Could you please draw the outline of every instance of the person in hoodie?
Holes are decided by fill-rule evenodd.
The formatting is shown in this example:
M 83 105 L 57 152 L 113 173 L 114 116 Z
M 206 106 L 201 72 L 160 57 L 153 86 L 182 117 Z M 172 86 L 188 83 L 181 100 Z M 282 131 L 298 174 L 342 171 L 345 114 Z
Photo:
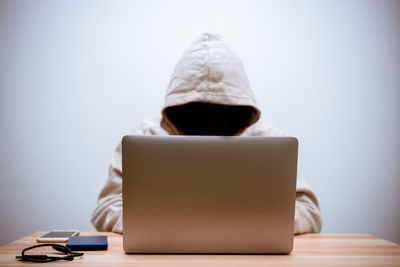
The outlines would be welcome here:
M 198 37 L 184 53 L 178 62 L 170 79 L 165 98 L 165 104 L 159 116 L 145 119 L 132 134 L 141 135 L 203 135 L 258 136 L 284 136 L 281 132 L 271 126 L 260 121 L 261 112 L 257 107 L 256 102 L 243 66 L 239 58 L 217 34 L 204 33 Z M 110 165 L 108 179 L 98 198 L 97 206 L 92 216 L 92 222 L 98 231 L 111 231 L 119 233 L 123 233 L 122 216 L 122 166 L 121 143 L 116 149 Z M 321 228 L 320 210 L 316 196 L 299 173 L 297 179 L 294 234 L 313 232 L 319 232 Z

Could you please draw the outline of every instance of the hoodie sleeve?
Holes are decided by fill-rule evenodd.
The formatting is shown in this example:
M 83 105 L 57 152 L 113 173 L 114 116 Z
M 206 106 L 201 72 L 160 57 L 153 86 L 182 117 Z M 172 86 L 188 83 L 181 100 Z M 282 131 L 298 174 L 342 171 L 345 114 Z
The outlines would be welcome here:
M 297 174 L 296 196 L 295 213 L 295 217 L 294 234 L 298 234 L 320 232 L 322 227 L 322 223 L 320 215 L 320 210 L 318 200 L 311 188 L 300 173 Z M 253 125 L 248 128 L 243 134 L 249 136 L 274 136 L 281 137 L 285 136 L 282 132 L 270 125 L 259 121 Z
M 296 199 L 295 210 L 295 220 L 294 233 L 297 234 L 310 233 L 317 232 L 317 233 L 321 231 L 322 223 L 321 219 L 320 214 L 319 204 L 316 196 L 303 178 L 301 174 L 298 174 L 297 177 Z
M 122 148 L 121 141 L 115 150 L 109 169 L 108 178 L 104 187 L 98 197 L 97 205 L 92 215 L 91 221 L 98 231 L 110 231 L 118 233 L 123 233 L 122 212 Z M 164 130 L 160 128 L 160 122 L 161 118 L 158 116 L 154 116 L 143 120 L 139 126 L 130 134 L 139 135 L 164 135 L 168 134 Z
M 114 153 L 109 169 L 108 179 L 104 187 L 100 193 L 98 199 L 97 206 L 92 215 L 91 221 L 98 231 L 111 231 L 119 233 L 122 233 L 122 160 L 121 142 L 117 147 Z

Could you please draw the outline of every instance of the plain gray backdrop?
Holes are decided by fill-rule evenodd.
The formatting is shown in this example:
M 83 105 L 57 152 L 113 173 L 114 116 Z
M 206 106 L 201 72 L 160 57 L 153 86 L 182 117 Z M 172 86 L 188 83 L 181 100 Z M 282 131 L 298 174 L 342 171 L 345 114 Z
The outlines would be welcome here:
M 400 243 L 400 1 L 215 1 L 10 1 L 0 0 L 0 245 L 39 230 L 66 229 L 95 230 L 89 221 L 98 195 L 106 180 L 108 166 L 114 149 L 123 136 L 136 127 L 143 118 L 160 112 L 169 78 L 178 59 L 190 43 L 204 31 L 219 33 L 243 61 L 262 113 L 262 119 L 300 140 L 299 169 L 318 196 L 321 207 L 324 233 L 368 233 Z

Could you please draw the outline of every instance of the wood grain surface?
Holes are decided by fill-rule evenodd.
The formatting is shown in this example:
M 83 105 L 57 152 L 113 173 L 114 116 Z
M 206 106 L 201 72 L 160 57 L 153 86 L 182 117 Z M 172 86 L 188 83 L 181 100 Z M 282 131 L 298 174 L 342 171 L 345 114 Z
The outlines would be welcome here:
M 148 267 L 155 266 L 400 266 L 400 245 L 366 234 L 310 234 L 295 236 L 294 241 L 294 249 L 290 255 L 233 255 L 163 254 L 125 254 L 122 247 L 122 235 L 111 233 L 95 233 L 85 232 L 80 235 L 108 235 L 109 247 L 107 251 L 87 251 L 83 257 L 70 261 L 44 263 L 45 266 L 144 266 Z M 32 265 L 32 263 L 17 261 L 14 256 L 19 255 L 23 248 L 37 244 L 35 239 L 45 232 L 37 232 L 0 247 L 0 266 L 17 266 Z

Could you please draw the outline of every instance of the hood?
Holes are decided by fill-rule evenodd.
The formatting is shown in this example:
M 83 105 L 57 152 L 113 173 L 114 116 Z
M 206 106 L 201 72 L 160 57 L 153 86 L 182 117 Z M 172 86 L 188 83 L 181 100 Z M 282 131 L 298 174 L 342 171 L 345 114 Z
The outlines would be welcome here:
M 203 33 L 192 43 L 179 60 L 171 76 L 165 99 L 165 103 L 162 113 L 161 127 L 165 129 L 169 134 L 182 134 L 174 125 L 168 117 L 165 112 L 168 107 L 178 106 L 194 102 L 200 102 L 214 104 L 236 106 L 250 106 L 255 109 L 246 128 L 256 122 L 259 118 L 261 113 L 257 107 L 254 95 L 252 91 L 245 71 L 242 63 L 238 57 L 227 45 L 218 34 Z

